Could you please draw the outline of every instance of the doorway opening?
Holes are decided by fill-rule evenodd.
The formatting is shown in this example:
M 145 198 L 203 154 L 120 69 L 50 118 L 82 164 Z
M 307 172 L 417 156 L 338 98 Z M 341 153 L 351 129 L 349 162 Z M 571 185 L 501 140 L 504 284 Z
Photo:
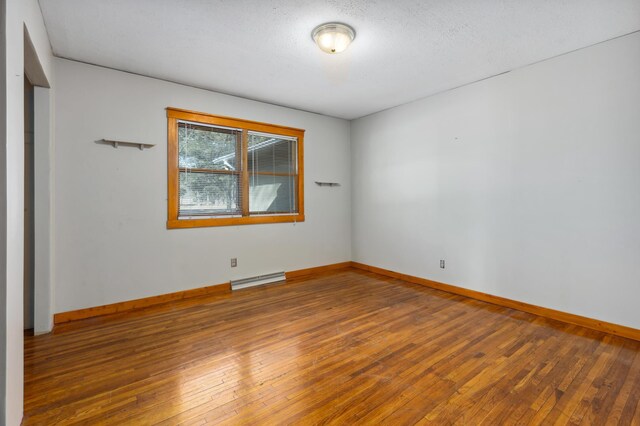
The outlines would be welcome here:
M 34 243 L 35 241 L 34 201 L 35 197 L 34 186 L 34 86 L 29 80 L 25 72 L 24 83 L 24 272 L 24 300 L 24 330 L 34 329 L 35 273 Z
M 53 150 L 51 118 L 51 102 L 50 85 L 25 25 L 24 30 L 24 202 L 24 261 L 23 266 L 24 280 L 23 329 L 32 329 L 35 334 L 50 332 L 52 328 L 52 218 L 52 199 L 53 189 L 52 166 Z

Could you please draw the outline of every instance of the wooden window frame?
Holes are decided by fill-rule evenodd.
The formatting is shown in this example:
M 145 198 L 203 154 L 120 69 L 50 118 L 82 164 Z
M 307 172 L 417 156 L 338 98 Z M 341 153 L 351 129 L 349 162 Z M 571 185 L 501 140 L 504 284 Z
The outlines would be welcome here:
M 168 107 L 167 111 L 168 139 L 167 171 L 168 179 L 168 216 L 167 229 L 225 226 L 276 223 L 299 222 L 305 221 L 304 210 L 304 130 L 295 128 L 215 115 Z M 217 126 L 242 129 L 241 146 L 241 169 L 240 174 L 242 211 L 242 216 L 229 217 L 227 216 L 198 218 L 179 218 L 179 171 L 178 154 L 179 150 L 178 129 L 178 124 L 180 120 Z M 297 213 L 292 214 L 274 213 L 267 213 L 249 214 L 249 171 L 247 167 L 248 161 L 248 131 L 260 132 L 297 138 L 297 187 L 296 191 Z M 277 175 L 277 173 L 265 172 L 270 175 Z

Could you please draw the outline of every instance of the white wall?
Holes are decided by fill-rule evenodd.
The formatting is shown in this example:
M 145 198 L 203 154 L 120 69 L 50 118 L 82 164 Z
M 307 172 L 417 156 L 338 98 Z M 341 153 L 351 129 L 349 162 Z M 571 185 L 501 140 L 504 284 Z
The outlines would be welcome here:
M 639 328 L 640 268 L 640 33 L 636 33 L 425 99 L 356 120 L 352 124 L 353 257 L 355 261 L 542 306 Z M 439 259 L 446 259 L 446 269 L 439 269 Z
M 0 277 L 0 288 L 6 289 L 0 305 L 0 314 L 2 318 L 1 359 L 2 382 L 0 388 L 0 424 L 15 425 L 20 423 L 22 416 L 23 394 L 23 228 L 24 155 L 23 96 L 24 63 L 23 52 L 24 28 L 28 30 L 42 69 L 49 80 L 52 80 L 52 54 L 37 0 L 7 0 L 5 14 L 5 41 L 6 45 L 4 81 L 6 101 L 5 125 L 2 132 L 0 163 L 3 189 L 0 201 L 1 241 L 3 246 L 1 251 L 3 268 Z
M 56 282 L 55 311 L 60 312 L 222 283 L 232 279 L 330 264 L 351 260 L 350 227 L 350 165 L 349 122 L 342 120 L 234 97 L 66 60 L 56 59 L 55 230 Z M 305 223 L 277 224 L 166 230 L 167 196 L 166 110 L 168 106 L 301 128 L 305 129 Z M 95 144 L 101 138 L 157 144 L 153 149 L 146 150 Z M 343 186 L 331 188 L 315 186 L 314 180 L 339 181 Z M 238 257 L 238 268 L 230 268 L 231 257 Z
M 53 324 L 53 311 L 54 289 L 53 275 L 54 261 L 53 242 L 54 228 L 52 207 L 53 201 L 54 164 L 52 160 L 53 156 L 53 125 L 52 90 L 44 87 L 35 87 L 34 92 L 34 131 L 35 135 L 34 170 L 35 240 L 34 285 L 34 334 L 41 334 L 51 331 Z

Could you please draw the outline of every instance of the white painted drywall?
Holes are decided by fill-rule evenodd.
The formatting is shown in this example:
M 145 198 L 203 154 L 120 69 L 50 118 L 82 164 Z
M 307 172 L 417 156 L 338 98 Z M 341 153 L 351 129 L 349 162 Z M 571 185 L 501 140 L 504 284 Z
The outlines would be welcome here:
M 7 0 L 5 14 L 5 75 L 6 94 L 6 126 L 2 135 L 2 152 L 0 168 L 3 173 L 3 193 L 0 201 L 2 236 L 2 263 L 7 265 L 0 277 L 0 288 L 6 289 L 0 308 L 3 329 L 0 343 L 2 347 L 0 397 L 2 404 L 0 408 L 0 424 L 17 425 L 21 422 L 23 403 L 23 209 L 24 164 L 23 91 L 24 68 L 23 45 L 25 26 L 29 33 L 45 76 L 52 82 L 52 54 L 37 0 Z
M 353 260 L 363 263 L 555 309 L 638 328 L 640 324 L 640 102 L 640 33 L 636 33 L 425 99 L 352 121 Z M 439 259 L 446 259 L 446 269 L 439 269 Z
M 7 263 L 7 207 L 8 203 L 7 192 L 6 166 L 7 162 L 7 111 L 6 106 L 7 102 L 7 59 L 6 52 L 7 48 L 6 37 L 6 1 L 0 1 L 0 127 L 0 272 L 0 319 L 0 420 L 6 421 L 6 406 L 7 400 L 6 396 L 7 382 L 7 349 L 8 337 L 7 304 L 8 300 L 6 267 Z
M 54 296 L 53 273 L 53 239 L 54 229 L 52 205 L 53 199 L 54 165 L 52 161 L 53 155 L 53 128 L 52 89 L 43 87 L 34 87 L 35 150 L 34 155 L 35 227 L 34 280 L 35 284 L 34 311 L 34 334 L 40 334 L 50 332 L 53 326 L 53 300 Z
M 232 279 L 317 266 L 350 260 L 350 126 L 348 121 L 294 110 L 61 59 L 56 59 L 55 203 L 56 313 L 227 282 Z M 167 230 L 167 129 L 165 108 L 169 106 L 305 129 L 305 223 L 277 224 Z M 93 143 L 101 138 L 157 144 L 153 149 L 141 150 Z M 315 186 L 314 180 L 338 181 L 343 186 L 330 188 Z M 231 257 L 238 257 L 238 268 L 230 268 Z
M 208 89 L 343 118 L 356 118 L 454 87 L 640 29 L 640 2 L 635 0 L 489 1 L 457 0 L 356 0 L 324 1 L 277 0 L 207 1 L 141 0 L 132 1 L 76 0 L 40 0 L 54 50 L 58 56 L 189 84 Z M 344 22 L 353 26 L 357 34 L 352 46 L 340 55 L 326 55 L 315 46 L 310 36 L 315 26 L 332 21 Z

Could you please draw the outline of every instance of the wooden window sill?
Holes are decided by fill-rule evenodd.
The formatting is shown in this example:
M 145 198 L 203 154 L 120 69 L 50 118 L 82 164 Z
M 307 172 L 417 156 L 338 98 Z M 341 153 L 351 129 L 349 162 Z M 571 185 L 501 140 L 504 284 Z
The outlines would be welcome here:
M 205 227 L 228 226 L 242 225 L 280 223 L 305 222 L 305 217 L 303 213 L 296 215 L 269 215 L 245 217 L 230 217 L 212 218 L 167 220 L 167 229 L 179 229 Z

